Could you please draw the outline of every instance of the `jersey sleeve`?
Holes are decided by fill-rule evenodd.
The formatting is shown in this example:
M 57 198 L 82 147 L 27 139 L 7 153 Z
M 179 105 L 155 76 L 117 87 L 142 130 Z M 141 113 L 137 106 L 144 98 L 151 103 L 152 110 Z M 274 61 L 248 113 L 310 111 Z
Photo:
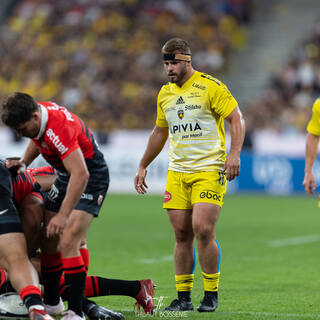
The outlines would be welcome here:
M 313 113 L 312 112 L 312 117 L 307 127 L 307 131 L 312 134 L 317 135 L 315 136 L 320 136 L 320 98 L 318 98 L 314 104 L 312 109 Z
M 218 114 L 223 118 L 226 118 L 234 109 L 238 104 L 237 102 L 228 89 L 224 84 L 220 82 L 219 84 L 213 84 L 213 86 L 216 86 L 216 91 L 212 88 L 209 93 L 210 97 L 211 104 L 211 108 Z
M 168 127 L 168 123 L 165 117 L 164 111 L 163 110 L 161 106 L 161 90 L 160 92 L 157 99 L 157 112 L 156 125 L 158 125 L 160 127 Z

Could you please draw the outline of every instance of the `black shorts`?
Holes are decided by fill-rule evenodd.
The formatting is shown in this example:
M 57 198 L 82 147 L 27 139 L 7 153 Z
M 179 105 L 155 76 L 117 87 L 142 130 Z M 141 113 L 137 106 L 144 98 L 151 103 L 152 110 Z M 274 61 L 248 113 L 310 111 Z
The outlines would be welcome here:
M 107 166 L 103 166 L 105 167 L 90 170 L 90 177 L 86 189 L 82 195 L 80 200 L 77 204 L 74 209 L 84 211 L 91 214 L 95 217 L 99 216 L 98 215 L 109 186 L 109 172 Z M 47 197 L 45 208 L 53 212 L 58 212 L 63 201 L 65 197 L 66 192 L 69 180 L 69 176 L 58 174 L 58 176 L 50 190 Z
M 10 172 L 7 170 L 3 161 L 0 161 L 0 235 L 3 234 L 17 232 L 23 232 L 22 229 L 20 218 L 12 199 L 13 195 L 12 186 L 12 181 Z

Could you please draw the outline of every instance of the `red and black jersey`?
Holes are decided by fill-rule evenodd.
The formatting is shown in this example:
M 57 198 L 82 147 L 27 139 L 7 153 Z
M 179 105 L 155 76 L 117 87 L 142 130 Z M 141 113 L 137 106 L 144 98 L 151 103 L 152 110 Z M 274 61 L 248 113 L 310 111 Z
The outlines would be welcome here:
M 21 204 L 25 197 L 33 192 L 38 192 L 42 189 L 41 188 L 39 184 L 33 176 L 26 170 L 27 171 L 18 174 L 12 179 L 13 193 L 14 202 L 18 208 L 20 204 Z
M 85 159 L 89 172 L 91 168 L 98 168 L 101 166 L 105 166 L 105 162 L 102 153 L 98 150 L 97 145 L 91 132 L 80 118 L 70 112 L 65 108 L 58 105 L 52 102 L 42 102 L 38 104 L 47 111 L 48 115 L 44 131 L 39 139 L 34 138 L 33 141 L 38 147 L 45 160 L 56 169 L 62 172 L 66 172 L 62 160 L 66 158 L 69 154 L 78 148 L 80 148 Z
M 50 166 L 44 166 L 46 167 L 29 168 L 13 177 L 12 181 L 13 191 L 13 196 L 15 204 L 19 207 L 25 197 L 32 193 L 36 194 L 35 195 L 41 191 L 41 187 L 34 177 L 39 176 L 54 175 L 56 170 Z

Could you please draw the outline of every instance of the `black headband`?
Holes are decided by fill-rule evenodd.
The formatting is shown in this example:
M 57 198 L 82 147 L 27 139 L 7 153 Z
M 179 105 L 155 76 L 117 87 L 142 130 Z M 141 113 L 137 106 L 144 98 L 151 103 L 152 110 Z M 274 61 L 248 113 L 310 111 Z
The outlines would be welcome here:
M 164 53 L 163 56 L 163 60 L 165 61 L 176 60 L 180 60 L 190 62 L 191 60 L 191 54 L 183 53 L 176 53 L 178 54 L 170 53 Z

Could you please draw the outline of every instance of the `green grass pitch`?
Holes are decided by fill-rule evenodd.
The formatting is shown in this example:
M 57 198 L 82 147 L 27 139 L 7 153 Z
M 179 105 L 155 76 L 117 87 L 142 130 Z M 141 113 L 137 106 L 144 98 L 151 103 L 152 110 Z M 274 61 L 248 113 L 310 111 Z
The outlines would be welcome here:
M 214 314 L 201 314 L 197 312 L 188 312 L 178 317 L 188 319 L 266 319 L 277 320 L 320 319 L 320 247 L 320 210 L 314 197 L 279 197 L 236 195 L 226 196 L 225 204 L 221 212 L 217 233 L 222 251 L 221 276 L 219 295 L 219 307 Z M 105 201 L 100 217 L 94 220 L 89 232 L 88 243 L 90 250 L 90 261 L 89 274 L 128 280 L 152 278 L 157 286 L 155 293 L 156 298 L 161 298 L 165 307 L 176 297 L 172 256 L 174 240 L 172 231 L 166 213 L 162 208 L 162 196 L 109 195 Z M 121 296 L 95 298 L 98 303 L 122 312 L 127 320 L 140 318 L 159 319 L 171 319 L 176 317 L 164 314 L 157 310 L 154 316 L 137 315 L 133 312 L 134 298 Z M 203 296 L 203 286 L 199 264 L 197 264 L 192 298 L 195 309 Z

